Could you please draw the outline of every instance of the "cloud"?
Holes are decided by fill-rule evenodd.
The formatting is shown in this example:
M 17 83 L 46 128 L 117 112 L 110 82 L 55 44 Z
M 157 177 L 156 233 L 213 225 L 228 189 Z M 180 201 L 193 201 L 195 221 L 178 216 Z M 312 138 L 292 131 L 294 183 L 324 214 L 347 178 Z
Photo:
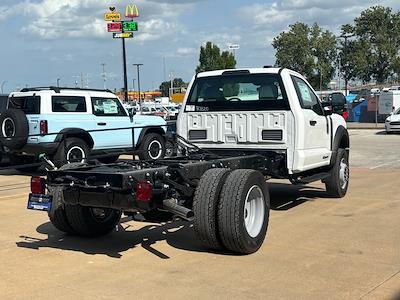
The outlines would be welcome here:
M 71 38 L 105 38 L 110 36 L 106 28 L 106 23 L 103 19 L 103 14 L 107 12 L 109 6 L 111 6 L 116 2 L 109 0 L 102 1 L 92 0 L 65 0 L 61 2 L 52 0 L 41 0 L 38 2 L 27 1 L 7 6 L 0 6 L 0 10 L 4 11 L 0 17 L 0 21 L 14 16 L 23 15 L 26 23 L 21 30 L 24 34 L 36 36 L 42 39 Z M 153 41 L 165 36 L 173 34 L 179 31 L 184 26 L 175 21 L 179 16 L 193 7 L 195 1 L 148 1 L 140 0 L 135 3 L 139 6 L 140 17 L 136 20 L 139 24 L 139 30 L 135 35 L 138 41 L 143 43 L 149 41 Z M 123 14 L 126 6 L 116 7 Z M 29 19 L 25 17 L 29 15 Z
M 182 56 L 193 55 L 198 53 L 198 49 L 194 48 L 186 47 L 179 47 L 176 52 L 178 55 Z

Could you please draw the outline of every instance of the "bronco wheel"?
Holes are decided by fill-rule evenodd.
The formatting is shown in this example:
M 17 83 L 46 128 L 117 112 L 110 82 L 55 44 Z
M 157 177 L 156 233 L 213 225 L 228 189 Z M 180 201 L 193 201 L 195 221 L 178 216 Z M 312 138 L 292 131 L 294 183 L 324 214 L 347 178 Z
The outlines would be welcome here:
M 54 156 L 54 162 L 56 166 L 60 166 L 67 163 L 78 162 L 83 163 L 88 156 L 89 152 L 89 146 L 82 140 L 78 138 L 72 137 L 73 138 L 68 138 L 60 143 L 57 150 L 56 154 Z
M 261 247 L 267 232 L 269 218 L 270 202 L 268 189 L 264 177 L 259 171 L 239 169 L 231 172 L 228 176 L 222 189 L 219 202 L 218 213 L 218 217 L 219 235 L 224 246 L 228 249 L 235 252 L 246 254 L 252 253 L 256 251 Z
M 333 167 L 330 172 L 330 176 L 326 179 L 324 181 L 328 195 L 332 197 L 339 198 L 343 197 L 346 195 L 349 183 L 349 169 L 348 152 L 344 149 L 338 149 L 337 156 Z
M 0 141 L 2 145 L 6 146 L 11 149 L 21 149 L 26 144 L 29 132 L 28 121 L 25 114 L 22 110 L 16 109 L 8 109 L 0 115 Z
M 164 138 L 160 135 L 155 133 L 151 133 L 146 135 L 145 136 L 141 144 L 138 155 L 141 160 L 154 160 L 159 159 L 164 157 L 165 153 L 165 143 Z

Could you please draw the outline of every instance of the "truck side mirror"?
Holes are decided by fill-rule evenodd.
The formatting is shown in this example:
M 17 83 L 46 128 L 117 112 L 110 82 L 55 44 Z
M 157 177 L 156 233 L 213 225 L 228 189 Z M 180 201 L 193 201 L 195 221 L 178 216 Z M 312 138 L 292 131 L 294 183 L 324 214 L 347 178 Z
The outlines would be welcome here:
M 323 109 L 325 113 L 325 115 L 331 115 L 333 114 L 333 110 L 332 103 L 331 101 L 327 101 L 322 103 Z
M 134 118 L 132 117 L 137 113 L 133 110 L 135 109 L 128 109 L 128 113 L 130 118 Z

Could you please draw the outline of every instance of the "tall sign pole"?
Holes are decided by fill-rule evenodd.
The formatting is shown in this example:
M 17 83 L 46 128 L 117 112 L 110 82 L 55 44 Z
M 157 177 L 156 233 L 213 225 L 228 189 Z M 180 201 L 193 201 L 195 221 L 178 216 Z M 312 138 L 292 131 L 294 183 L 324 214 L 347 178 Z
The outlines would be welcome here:
M 123 57 L 123 61 L 124 85 L 124 95 L 125 101 L 128 101 L 128 89 L 127 72 L 126 54 L 125 38 L 122 38 Z
M 136 22 L 132 22 L 133 18 L 140 16 L 136 5 L 132 4 L 133 5 L 127 5 L 125 11 L 125 17 L 132 20 L 121 20 L 121 15 L 114 6 L 109 7 L 109 12 L 104 15 L 104 21 L 111 21 L 107 25 L 108 32 L 113 32 L 113 38 L 116 39 L 121 38 L 122 40 L 123 71 L 124 87 L 124 95 L 125 101 L 128 101 L 128 89 L 127 68 L 126 53 L 126 49 L 125 38 L 133 38 L 133 32 L 138 30 L 138 26 Z

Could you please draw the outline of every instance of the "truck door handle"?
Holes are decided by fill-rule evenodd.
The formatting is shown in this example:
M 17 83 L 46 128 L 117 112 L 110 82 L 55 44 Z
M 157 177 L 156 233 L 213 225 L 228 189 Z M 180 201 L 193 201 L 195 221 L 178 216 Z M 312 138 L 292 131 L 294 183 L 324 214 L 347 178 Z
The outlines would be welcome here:
M 102 122 L 96 124 L 100 126 L 104 126 L 108 123 Z
M 317 123 L 318 122 L 314 120 L 310 120 L 309 122 L 311 126 L 315 126 Z

